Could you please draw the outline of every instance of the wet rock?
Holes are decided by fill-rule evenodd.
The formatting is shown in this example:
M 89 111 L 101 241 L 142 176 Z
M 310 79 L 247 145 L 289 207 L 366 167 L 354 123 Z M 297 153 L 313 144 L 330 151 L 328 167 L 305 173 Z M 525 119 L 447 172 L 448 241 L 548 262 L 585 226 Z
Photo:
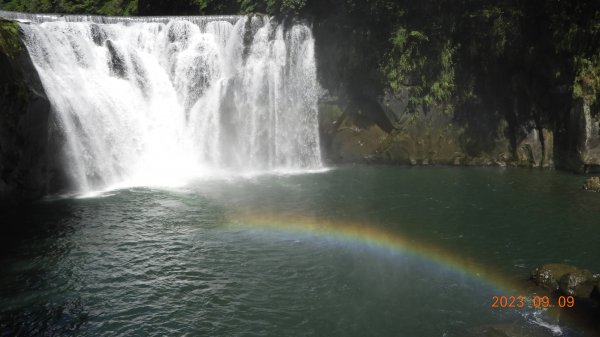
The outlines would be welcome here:
M 57 130 L 52 128 L 51 107 L 39 77 L 25 46 L 19 38 L 20 30 L 18 23 L 0 20 L 0 106 L 2 111 L 0 118 L 0 202 L 4 207 L 8 203 L 27 201 L 40 198 L 61 188 L 63 181 L 58 177 L 65 173 L 58 161 L 56 142 Z
M 388 93 L 376 99 L 368 99 L 362 96 L 358 98 L 338 98 L 334 101 L 322 101 L 319 108 L 320 121 L 319 125 L 324 157 L 331 162 L 370 162 L 422 166 L 433 165 L 498 166 L 519 166 L 546 167 L 552 165 L 552 133 L 545 129 L 529 128 L 530 134 L 524 133 L 519 144 L 520 155 L 517 155 L 507 136 L 508 123 L 504 121 L 474 123 L 471 128 L 456 120 L 456 116 L 440 107 L 434 105 L 408 112 L 406 90 L 401 90 L 400 94 L 394 95 Z
M 531 279 L 539 286 L 551 292 L 556 296 L 560 295 L 575 296 L 577 303 L 588 303 L 584 305 L 579 305 L 579 307 L 588 306 L 595 308 L 600 308 L 600 274 L 594 274 L 590 271 L 585 269 L 580 269 L 574 266 L 566 264 L 547 264 L 537 268 L 532 272 Z
M 585 298 L 589 298 L 597 284 L 597 279 L 595 279 L 591 272 L 587 270 L 576 270 L 576 271 L 568 273 L 562 276 L 559 281 L 559 290 L 566 295 L 570 295 Z
M 543 295 L 552 297 L 555 301 L 559 299 L 559 296 L 574 296 L 575 306 L 566 311 L 568 316 L 563 317 L 563 321 L 569 319 L 578 324 L 584 324 L 594 331 L 600 331 L 600 327 L 598 319 L 600 315 L 600 274 L 593 274 L 588 270 L 584 269 L 580 269 L 574 266 L 566 264 L 547 264 L 535 269 L 532 273 L 531 279 L 538 285 L 550 292 Z M 563 312 L 564 308 L 557 308 L 559 310 Z M 532 292 L 539 293 L 534 288 Z
M 376 124 L 358 116 L 356 117 L 350 117 L 343 120 L 337 130 L 335 135 L 332 140 L 331 149 L 337 162 L 361 162 L 370 161 L 378 149 L 388 136 L 388 134 Z
M 535 167 L 549 167 L 553 166 L 553 162 L 552 158 L 553 154 L 552 138 L 552 132 L 546 129 L 541 131 L 535 128 L 532 128 L 522 141 L 517 146 L 516 153 L 516 158 L 518 166 Z
M 553 291 L 558 290 L 560 286 L 559 282 L 562 277 L 567 274 L 577 272 L 578 268 L 574 266 L 566 264 L 546 264 L 537 268 L 533 271 L 531 275 L 531 279 L 538 285 L 548 290 Z
M 591 177 L 587 179 L 586 180 L 583 186 L 583 189 L 591 191 L 600 192 L 600 177 Z
M 96 45 L 101 46 L 107 39 L 107 34 L 103 31 L 101 27 L 96 24 L 92 24 L 90 27 L 90 31 L 92 38 L 93 41 Z
M 591 173 L 600 172 L 600 116 L 593 106 L 583 98 L 577 98 L 572 102 L 571 107 L 567 114 L 561 115 L 557 121 L 558 131 L 556 134 L 556 141 L 557 167 L 580 173 Z
M 124 55 L 120 53 L 120 51 L 116 48 L 114 44 L 111 40 L 106 40 L 106 46 L 108 50 L 109 56 L 108 65 L 110 69 L 112 75 L 122 78 L 126 77 L 127 73 L 127 69 L 125 60 Z

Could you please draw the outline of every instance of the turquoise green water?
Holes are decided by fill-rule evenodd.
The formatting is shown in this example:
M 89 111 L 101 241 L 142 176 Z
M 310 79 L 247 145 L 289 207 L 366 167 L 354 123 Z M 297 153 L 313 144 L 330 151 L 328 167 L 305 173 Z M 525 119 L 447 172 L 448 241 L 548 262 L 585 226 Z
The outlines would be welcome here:
M 510 326 L 527 336 L 591 336 L 595 334 L 566 313 L 557 314 L 528 308 L 499 310 L 490 308 L 492 295 L 504 295 L 501 284 L 525 282 L 531 269 L 542 263 L 566 262 L 600 272 L 600 194 L 581 191 L 582 177 L 558 172 L 500 169 L 363 167 L 358 166 L 311 174 L 195 181 L 187 186 L 174 189 L 136 188 L 108 192 L 97 197 L 49 200 L 4 214 L 4 226 L 18 229 L 2 235 L 0 290 L 0 327 L 3 335 L 162 336 L 166 335 L 229 336 L 475 336 L 488 326 Z M 372 232 L 405 239 L 409 246 L 379 244 Z M 494 278 L 477 274 L 478 269 L 454 263 L 465 259 L 494 272 Z M 337 233 L 364 225 L 366 240 Z M 432 247 L 447 253 L 449 258 L 432 259 Z

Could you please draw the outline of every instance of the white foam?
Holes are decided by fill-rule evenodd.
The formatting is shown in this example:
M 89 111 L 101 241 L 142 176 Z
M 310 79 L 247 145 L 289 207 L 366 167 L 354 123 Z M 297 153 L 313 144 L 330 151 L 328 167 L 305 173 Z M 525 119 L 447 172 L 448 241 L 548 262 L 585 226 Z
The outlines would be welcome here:
M 530 323 L 547 329 L 555 336 L 562 336 L 563 332 L 562 328 L 557 324 L 553 324 L 544 320 L 542 315 L 546 310 L 537 310 L 531 313 L 527 313 L 523 315 Z
M 50 16 L 39 20 L 47 22 L 22 25 L 26 44 L 55 112 L 55 123 L 65 138 L 63 155 L 69 174 L 81 195 L 135 186 L 181 186 L 194 179 L 209 177 L 307 173 L 322 169 L 318 130 L 317 111 L 318 87 L 312 33 L 306 25 L 298 24 L 286 29 L 265 16 L 235 17 L 188 20 L 181 18 L 142 21 L 134 20 L 108 24 L 97 18 L 73 17 L 68 20 Z

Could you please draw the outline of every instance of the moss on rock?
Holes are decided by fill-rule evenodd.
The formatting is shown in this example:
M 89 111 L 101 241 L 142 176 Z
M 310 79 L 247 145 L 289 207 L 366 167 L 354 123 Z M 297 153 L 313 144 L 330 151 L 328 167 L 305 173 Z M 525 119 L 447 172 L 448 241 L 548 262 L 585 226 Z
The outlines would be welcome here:
M 6 101 L 15 103 L 19 109 L 23 109 L 27 104 L 30 97 L 29 93 L 22 69 L 21 55 L 23 54 L 24 48 L 20 39 L 20 28 L 17 22 L 4 20 L 0 20 L 0 70 L 3 75 L 0 78 L 0 94 Z M 4 105 L 2 110 L 9 110 Z
M 4 20 L 0 20 L 0 49 L 1 53 L 7 56 L 11 61 L 15 62 L 17 59 L 21 51 L 21 45 L 19 37 L 20 31 L 19 25 L 16 22 Z

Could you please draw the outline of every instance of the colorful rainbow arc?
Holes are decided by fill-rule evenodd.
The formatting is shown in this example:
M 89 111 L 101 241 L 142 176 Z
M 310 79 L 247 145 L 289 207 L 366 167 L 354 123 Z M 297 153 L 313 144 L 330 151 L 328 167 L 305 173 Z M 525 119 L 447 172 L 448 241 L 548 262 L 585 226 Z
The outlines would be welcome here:
M 244 214 L 228 218 L 231 225 L 242 226 L 255 230 L 282 232 L 293 234 L 312 235 L 320 237 L 325 237 L 339 241 L 359 244 L 386 250 L 409 254 L 420 257 L 435 264 L 439 265 L 469 276 L 474 279 L 484 283 L 507 295 L 518 294 L 523 294 L 522 288 L 524 283 L 519 283 L 515 280 L 511 280 L 488 268 L 485 268 L 473 258 L 461 256 L 449 250 L 388 231 L 368 224 L 330 221 L 326 219 L 292 216 L 283 216 L 272 214 L 266 214 L 254 215 Z

